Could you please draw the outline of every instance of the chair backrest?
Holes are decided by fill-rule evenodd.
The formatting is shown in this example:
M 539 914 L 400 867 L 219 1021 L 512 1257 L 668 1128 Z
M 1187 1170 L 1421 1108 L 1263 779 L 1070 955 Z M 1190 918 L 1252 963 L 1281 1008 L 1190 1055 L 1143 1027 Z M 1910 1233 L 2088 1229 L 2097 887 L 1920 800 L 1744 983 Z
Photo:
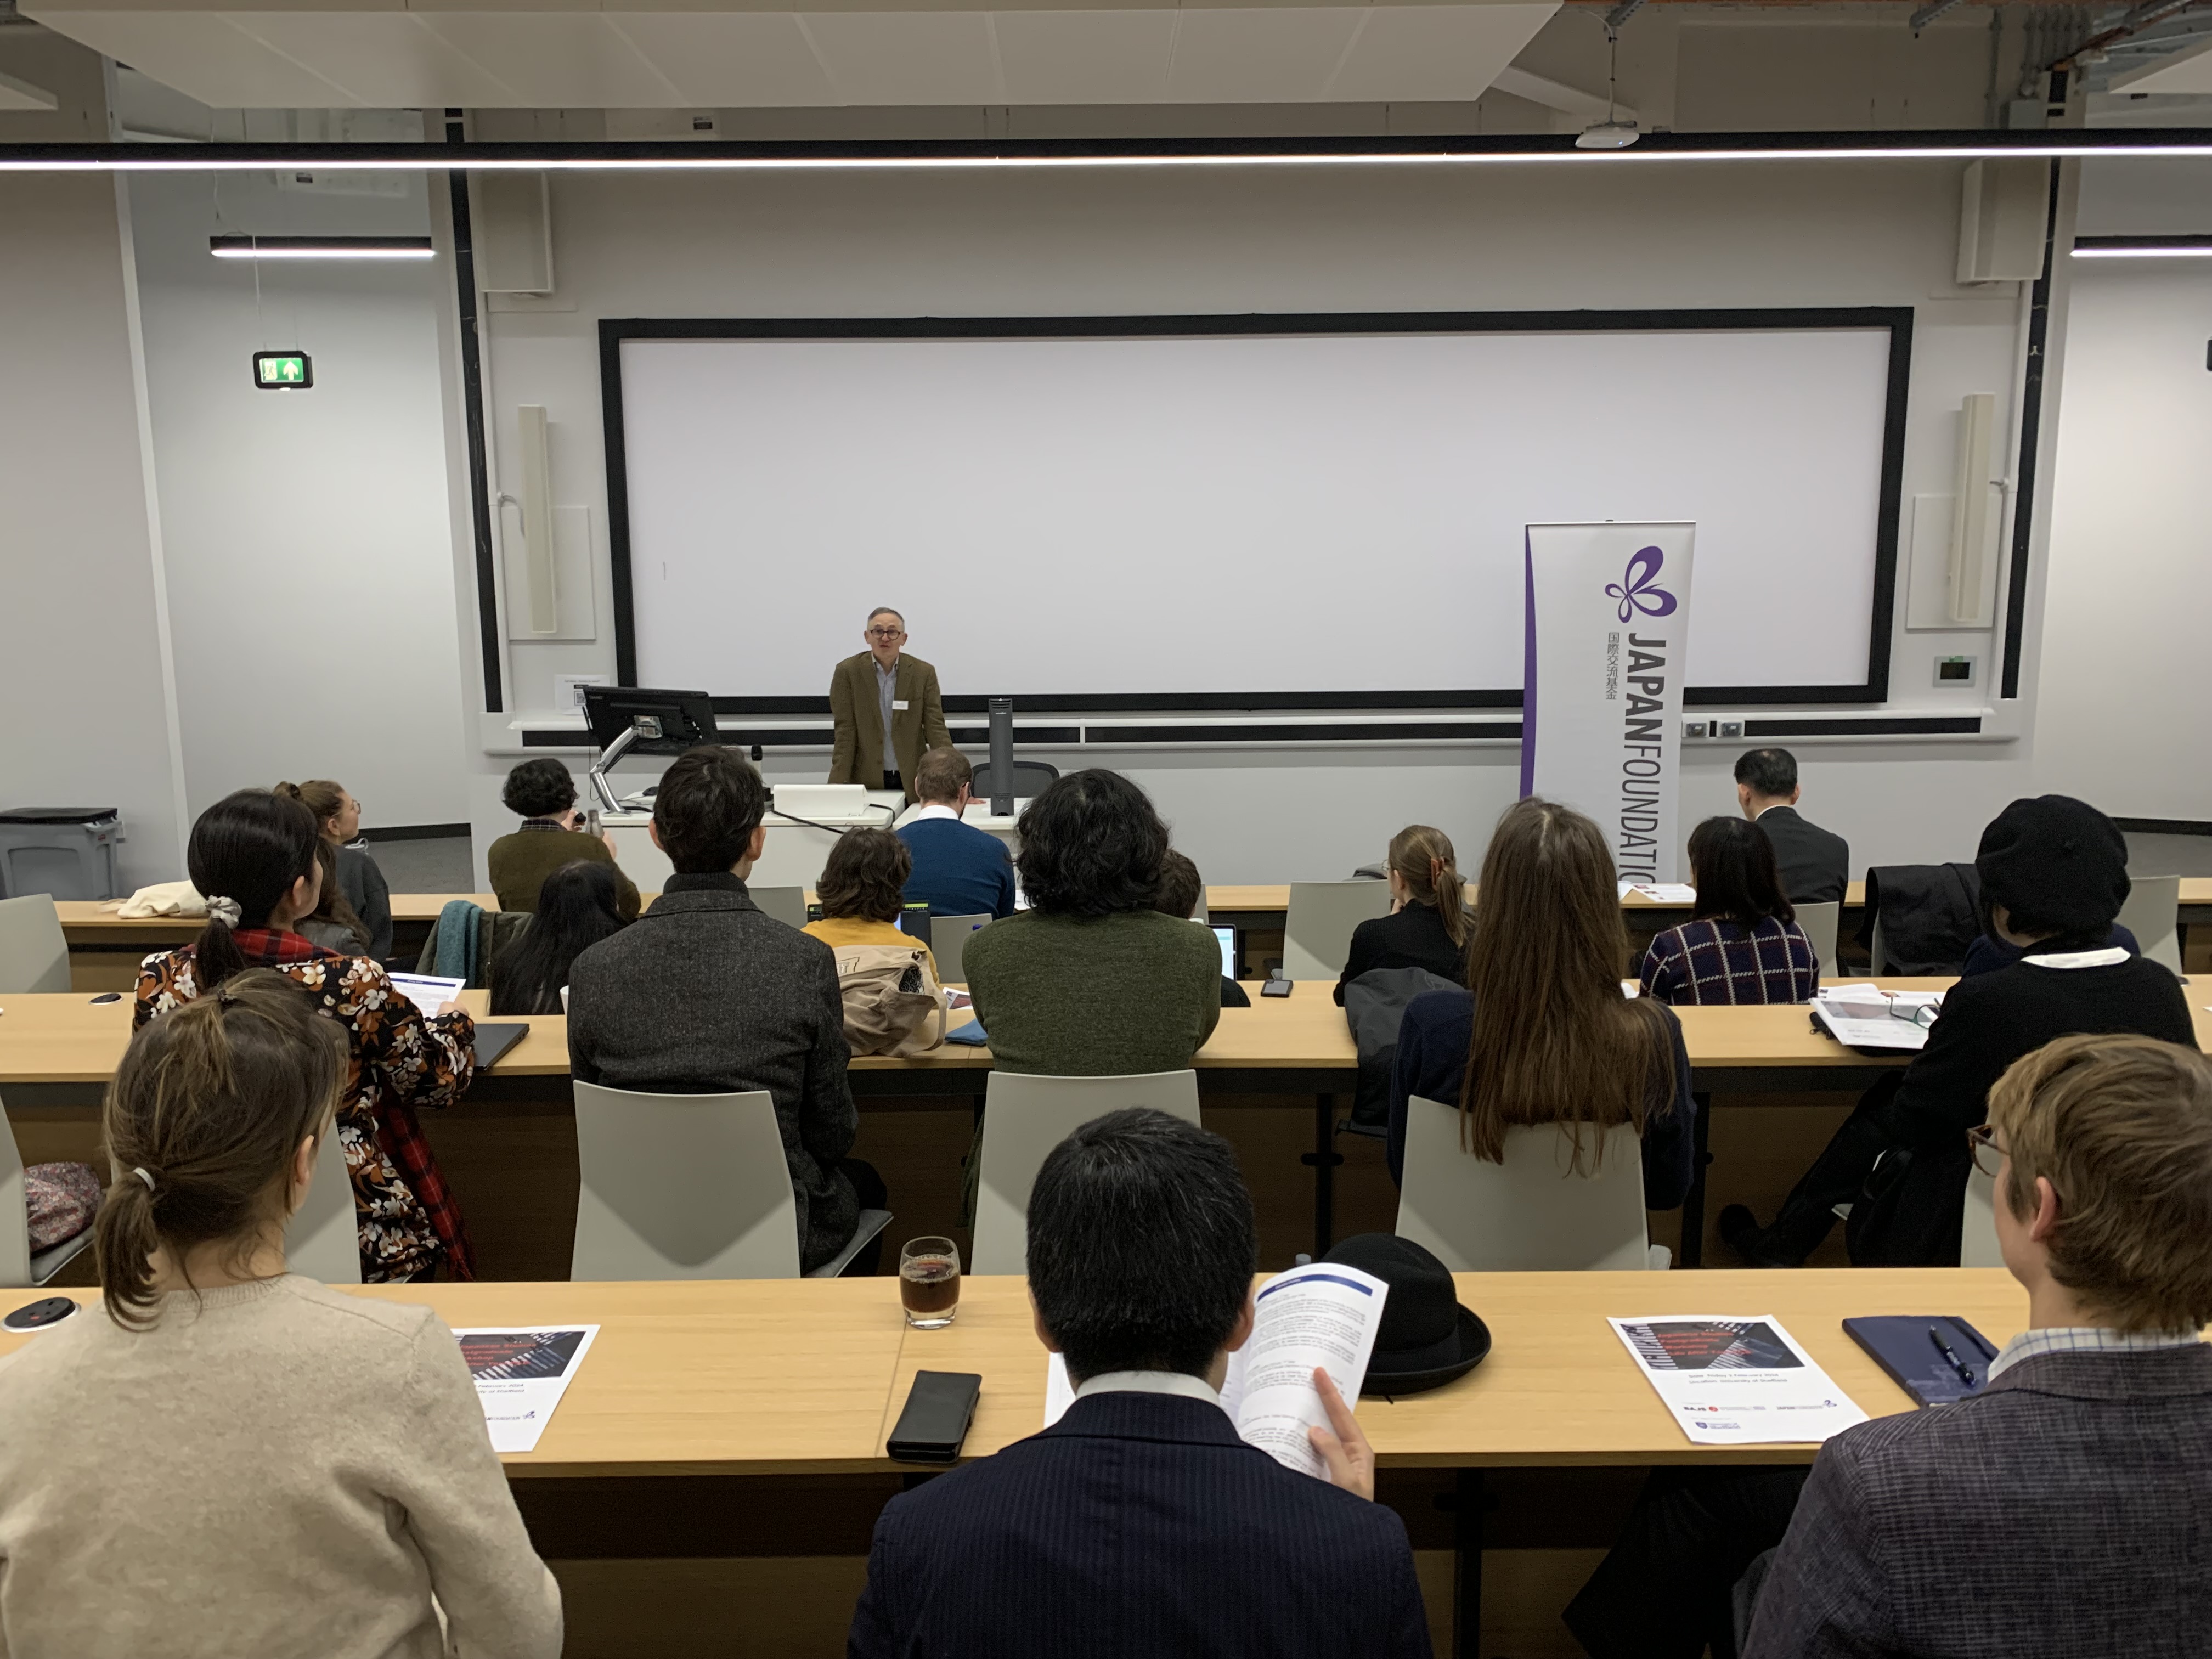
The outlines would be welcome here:
M 1640 1145 L 1634 1126 L 1622 1123 L 1606 1132 L 1595 1168 L 1578 1176 L 1571 1170 L 1571 1144 L 1565 1129 L 1550 1124 L 1508 1129 L 1503 1164 L 1491 1163 L 1461 1150 L 1457 1108 L 1416 1097 L 1409 1101 L 1398 1235 L 1422 1244 L 1453 1271 L 1638 1269 L 1650 1265 Z
M 970 1270 L 980 1274 L 1026 1273 L 1026 1212 L 1036 1176 L 1050 1151 L 1081 1124 L 1124 1107 L 1151 1107 L 1197 1125 L 1200 1121 L 1195 1071 L 1105 1077 L 1060 1077 L 1013 1074 L 994 1070 L 988 1079 Z
M 2179 975 L 2183 972 L 2178 917 L 2179 876 L 2131 877 L 2130 892 L 2116 921 L 2130 930 L 2137 939 L 2142 957 L 2162 964 Z
M 796 929 L 803 928 L 806 924 L 806 902 L 804 888 L 798 886 L 748 886 L 748 895 L 762 912 Z
M 0 900 L 0 994 L 65 993 L 72 988 L 67 945 L 53 898 L 44 894 Z
M 285 1244 L 287 1267 L 293 1271 L 329 1284 L 359 1284 L 362 1279 L 356 1208 L 341 1137 L 335 1123 L 319 1145 L 314 1176 L 306 1199 L 287 1224 Z
M 1969 1267 L 2001 1267 L 2005 1266 L 1998 1242 L 1994 1216 L 1996 1197 L 1995 1179 L 1975 1166 L 1970 1168 L 1966 1188 L 1960 1246 L 1960 1266 Z
M 1210 909 L 1205 890 L 1201 888 L 1192 914 L 1192 921 L 1210 925 Z
M 1060 775 L 1057 767 L 1042 762 L 1018 760 L 1012 763 L 1012 789 L 1005 792 L 1018 799 L 1032 799 Z M 974 769 L 971 787 L 972 797 L 987 806 L 994 792 L 995 776 L 989 762 Z
M 931 951 L 936 961 L 939 982 L 950 984 L 965 983 L 964 947 L 971 935 L 994 920 L 988 914 L 931 916 Z
M 1838 977 L 1837 947 L 1841 907 L 1839 902 L 1793 906 L 1796 920 L 1813 946 L 1821 977 Z
M 32 1284 L 27 1225 L 27 1201 L 24 1165 L 6 1116 L 4 1103 L 0 1103 L 0 1287 L 27 1287 Z
M 1388 882 L 1365 879 L 1290 883 L 1285 927 L 1284 976 L 1291 980 L 1334 979 L 1340 975 L 1347 961 L 1352 933 L 1361 921 L 1389 915 L 1391 899 Z
M 571 1275 L 576 1280 L 796 1278 L 800 1270 L 795 1205 L 781 1136 L 769 1092 L 683 1096 L 629 1092 L 578 1081 L 573 1085 L 580 1179 Z
M 1875 977 L 1883 976 L 1887 971 L 1887 958 L 1884 945 L 1882 927 L 1878 915 L 1872 923 L 1869 950 L 1870 962 L 1869 971 Z

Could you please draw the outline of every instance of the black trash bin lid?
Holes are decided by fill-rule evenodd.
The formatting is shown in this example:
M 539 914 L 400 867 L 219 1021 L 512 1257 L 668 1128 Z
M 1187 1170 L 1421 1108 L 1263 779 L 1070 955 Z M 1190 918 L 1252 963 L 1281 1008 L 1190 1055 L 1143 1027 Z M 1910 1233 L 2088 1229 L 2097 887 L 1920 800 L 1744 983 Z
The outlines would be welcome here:
M 0 822 L 35 824 L 70 824 L 91 823 L 119 816 L 119 809 L 115 807 L 33 807 L 0 810 Z

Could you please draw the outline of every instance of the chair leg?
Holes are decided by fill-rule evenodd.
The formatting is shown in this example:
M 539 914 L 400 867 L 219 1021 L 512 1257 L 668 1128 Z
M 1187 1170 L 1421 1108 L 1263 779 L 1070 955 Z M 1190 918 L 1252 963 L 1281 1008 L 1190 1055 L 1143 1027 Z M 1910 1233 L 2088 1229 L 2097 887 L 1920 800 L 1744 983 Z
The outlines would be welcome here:
M 1711 1158 L 1708 1147 L 1712 1094 L 1708 1091 L 1693 1093 L 1692 1098 L 1696 1109 L 1693 1127 L 1693 1166 L 1692 1181 L 1680 1208 L 1681 1233 L 1679 1261 L 1685 1268 L 1702 1266 L 1703 1230 L 1707 1185 L 1707 1173 Z
M 1341 1155 L 1334 1152 L 1334 1095 L 1316 1095 L 1314 1151 L 1302 1155 L 1301 1161 L 1315 1169 L 1314 1256 L 1325 1255 L 1333 1243 L 1334 1219 L 1334 1179 L 1335 1166 L 1344 1162 Z

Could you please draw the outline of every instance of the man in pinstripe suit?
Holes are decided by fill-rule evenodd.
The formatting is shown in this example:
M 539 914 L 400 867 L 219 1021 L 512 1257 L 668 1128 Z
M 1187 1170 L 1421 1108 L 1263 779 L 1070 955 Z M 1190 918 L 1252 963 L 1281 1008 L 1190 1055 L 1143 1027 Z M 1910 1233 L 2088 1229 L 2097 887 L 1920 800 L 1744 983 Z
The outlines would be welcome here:
M 1250 1333 L 1256 1248 L 1251 1202 L 1225 1141 L 1164 1113 L 1130 1108 L 1085 1124 L 1048 1155 L 1034 1186 L 1028 1218 L 1030 1283 L 1040 1339 L 1064 1355 L 1077 1399 L 1060 1421 L 1036 1435 L 891 1500 L 879 1520 L 848 1645 L 850 1659 L 1144 1659 L 1158 1655 L 1269 1655 L 1282 1659 L 1427 1659 L 1431 1649 L 1407 1536 L 1397 1515 L 1373 1503 L 1373 1457 L 1350 1412 L 1327 1389 L 1335 1434 L 1314 1431 L 1330 1481 L 1295 1473 L 1240 1439 L 1218 1399 L 1229 1355 Z

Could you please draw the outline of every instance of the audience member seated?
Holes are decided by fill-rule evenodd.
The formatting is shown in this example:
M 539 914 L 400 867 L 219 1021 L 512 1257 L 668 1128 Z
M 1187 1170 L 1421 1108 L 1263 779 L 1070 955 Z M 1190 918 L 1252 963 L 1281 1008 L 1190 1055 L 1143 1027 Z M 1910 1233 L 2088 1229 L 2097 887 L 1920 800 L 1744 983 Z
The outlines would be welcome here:
M 1802 793 L 1796 759 L 1787 749 L 1764 748 L 1748 751 L 1738 758 L 1734 769 L 1738 801 L 1745 818 L 1754 821 L 1773 845 L 1783 892 L 1796 906 L 1842 902 L 1849 884 L 1850 855 L 1846 840 L 1804 819 L 1796 809 Z
M 441 1262 L 453 1279 L 474 1278 L 473 1260 L 459 1206 L 446 1184 L 416 1113 L 448 1105 L 465 1090 L 474 1070 L 473 1021 L 458 1007 L 426 1019 L 373 958 L 325 951 L 296 932 L 297 922 L 315 910 L 321 878 L 318 826 L 306 805 L 272 792 L 244 789 L 209 807 L 193 826 L 186 853 L 189 877 L 208 902 L 209 922 L 194 944 L 145 958 L 137 981 L 133 1028 L 213 992 L 250 967 L 273 968 L 313 994 L 322 1012 L 344 1029 L 349 1037 L 349 1073 L 337 1123 L 356 1200 L 363 1280 L 394 1283 L 430 1278 Z
M 936 962 L 927 945 L 896 927 L 906 901 L 902 890 L 912 866 L 908 846 L 890 830 L 878 829 L 849 830 L 835 841 L 816 887 L 823 918 L 808 924 L 802 931 L 834 949 L 842 945 L 872 945 L 921 949 L 928 960 L 931 980 L 938 980 Z
M 2115 1036 L 2071 1036 L 2012 1066 L 1993 1090 L 1974 1154 L 1996 1176 L 1996 1230 L 2007 1267 L 2028 1291 L 2028 1329 L 2005 1343 L 1981 1392 L 1948 1407 L 1887 1416 L 1844 1431 L 1821 1448 L 1786 1536 L 1761 1582 L 1745 1652 L 1753 1659 L 1831 1659 L 1894 1654 L 1942 1659 L 2008 1659 L 2021 1654 L 2120 1654 L 2167 1659 L 2203 1653 L 2212 1580 L 2212 1356 L 2198 1336 L 2212 1314 L 2212 1066 L 2193 1047 Z
M 488 1435 L 475 1386 L 452 1333 L 428 1307 L 342 1295 L 285 1269 L 285 1223 L 309 1192 L 321 1139 L 334 1131 L 349 1065 L 342 1032 L 283 975 L 253 969 L 137 1032 L 103 1105 L 103 1140 L 115 1172 L 95 1224 L 101 1306 L 76 1312 L 0 1363 L 0 1650 L 23 1659 L 297 1654 L 402 1659 L 461 1653 L 555 1659 L 563 1644 L 559 1589 L 533 1549 Z
M 933 915 L 1011 916 L 1015 909 L 1016 884 L 1009 849 L 1001 839 L 962 821 L 972 798 L 973 767 L 957 749 L 941 747 L 927 750 L 921 758 L 915 781 L 919 806 L 912 817 L 895 832 L 912 854 L 912 871 L 903 890 L 906 902 L 928 904 Z
M 615 864 L 611 836 L 591 835 L 584 827 L 585 816 L 577 807 L 574 783 L 565 764 L 549 757 L 521 763 L 511 770 L 501 794 L 505 806 L 525 819 L 520 829 L 494 841 L 486 854 L 489 875 L 501 910 L 534 912 L 544 879 L 560 866 L 578 860 Z M 629 877 L 616 868 L 619 915 L 627 921 L 638 915 L 641 896 Z
M 565 1012 L 561 993 L 568 987 L 573 962 L 583 951 L 621 931 L 626 923 L 619 911 L 618 872 L 611 862 L 580 860 L 560 866 L 546 877 L 540 890 L 538 907 L 522 933 L 495 957 L 489 973 L 489 1012 L 494 1015 L 556 1015 Z
M 1344 1005 L 1346 986 L 1370 970 L 1418 967 L 1462 985 L 1467 981 L 1466 951 L 1472 924 L 1452 843 L 1440 830 L 1414 824 L 1401 830 L 1389 843 L 1386 866 L 1392 903 L 1389 915 L 1362 921 L 1353 932 L 1346 962 L 1334 994 L 1338 1006 Z
M 1034 799 L 1019 820 L 1019 873 L 1031 908 L 976 932 L 965 945 L 964 963 L 978 1019 L 987 1030 L 996 1067 L 1011 1073 L 1075 1075 L 1150 1073 L 1185 1069 L 1219 1020 L 1219 955 L 1212 933 L 1154 909 L 1170 837 L 1146 795 L 1134 784 L 1111 770 L 1091 769 L 1060 776 Z
M 849 1053 L 831 949 L 763 913 L 748 896 L 744 879 L 764 849 L 767 792 L 757 771 L 734 750 L 709 744 L 688 750 L 671 764 L 660 782 L 649 833 L 674 867 L 659 898 L 629 927 L 585 951 L 572 962 L 568 1025 L 572 1075 L 578 1080 L 643 1093 L 709 1094 L 767 1091 L 773 1097 L 791 1172 L 803 1269 L 811 1270 L 834 1257 L 853 1237 L 862 1207 L 884 1208 L 884 1185 L 871 1165 L 848 1157 L 858 1122 L 846 1075 Z M 857 1256 L 853 1272 L 872 1272 L 878 1240 Z
M 1800 1003 L 1809 1001 L 1819 988 L 1820 964 L 1816 950 L 1796 921 L 1794 907 L 1780 889 L 1773 846 L 1756 825 L 1740 818 L 1710 817 L 1690 835 L 1688 854 L 1696 898 L 1689 922 L 1656 934 L 1646 951 L 1640 973 L 1644 993 L 1670 1005 Z
M 1965 1133 L 1984 1119 L 1990 1088 L 2013 1062 L 2059 1036 L 2074 1033 L 2133 1033 L 2194 1046 L 2193 1022 L 2176 978 L 2166 968 L 2106 943 L 2129 890 L 2124 838 L 2107 817 L 2081 801 L 2055 794 L 2015 800 L 1984 830 L 1975 861 L 1990 927 L 1998 938 L 2027 951 L 2018 962 L 1954 984 L 1922 1049 L 1906 1069 L 1870 1089 L 1790 1196 L 1771 1226 L 1761 1228 L 1747 1207 L 1731 1204 L 1717 1218 L 1720 1234 L 1739 1255 L 1760 1266 L 1800 1265 L 1828 1234 L 1838 1204 L 1851 1206 L 1847 1237 L 1853 1261 L 1866 1265 L 1956 1265 L 1967 1164 Z
M 386 878 L 359 836 L 362 805 L 339 784 L 331 780 L 311 780 L 302 784 L 279 783 L 275 792 L 299 800 L 314 814 L 321 834 L 336 854 L 338 884 L 344 901 L 365 926 L 366 953 L 382 962 L 392 953 L 392 922 Z
M 1551 1122 L 1569 1126 L 1585 1147 L 1575 1155 L 1578 1170 L 1605 1130 L 1631 1122 L 1640 1134 L 1646 1206 L 1654 1210 L 1680 1205 L 1692 1177 L 1694 1105 L 1680 1025 L 1670 1010 L 1649 998 L 1624 999 L 1619 971 L 1628 948 L 1610 850 L 1595 823 L 1565 806 L 1531 796 L 1506 810 L 1485 854 L 1468 958 L 1469 991 L 1429 992 L 1408 1004 L 1401 1028 L 1390 1092 L 1387 1158 L 1394 1180 L 1401 1180 L 1408 1101 L 1414 1096 L 1459 1106 L 1473 1155 L 1499 1163 L 1507 1128 Z
M 370 930 L 353 909 L 342 890 L 336 868 L 339 849 L 326 839 L 320 839 L 315 852 L 321 876 L 315 910 L 298 921 L 295 930 L 319 947 L 345 956 L 368 954 Z
M 1194 862 L 1180 852 L 1170 848 L 1163 859 L 1161 884 L 1152 907 L 1163 915 L 1193 921 L 1199 901 L 1205 890 L 1202 878 Z M 1250 997 L 1234 979 L 1225 975 L 1219 981 L 1222 1007 L 1250 1007 Z
M 1039 1340 L 1063 1355 L 1076 1400 L 1054 1425 L 892 1498 L 879 1516 L 848 1649 L 852 1659 L 1119 1659 L 1139 1655 L 1267 1655 L 1277 1659 L 1425 1659 L 1431 1649 L 1405 1525 L 1373 1498 L 1373 1456 L 1357 1420 L 1322 1371 L 1315 1374 L 1334 1431 L 1311 1431 L 1330 1479 L 1295 1473 L 1240 1439 L 1218 1400 L 1230 1356 L 1251 1334 L 1256 1243 L 1252 1203 L 1225 1141 L 1161 1112 L 1127 1108 L 1081 1126 L 1045 1158 L 1028 1210 L 1028 1280 Z

